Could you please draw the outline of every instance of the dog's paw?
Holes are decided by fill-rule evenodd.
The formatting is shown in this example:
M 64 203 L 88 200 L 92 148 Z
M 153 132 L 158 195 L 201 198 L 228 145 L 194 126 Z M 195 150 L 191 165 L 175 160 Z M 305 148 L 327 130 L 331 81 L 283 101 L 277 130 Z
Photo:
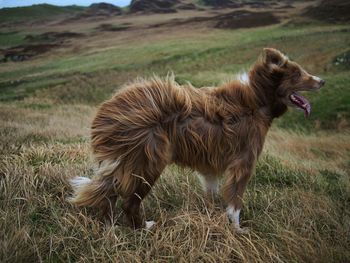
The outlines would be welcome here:
M 157 223 L 155 221 L 145 221 L 145 229 L 149 230 Z
M 235 227 L 234 230 L 237 234 L 246 234 L 250 233 L 250 229 L 245 227 L 243 228 L 239 227 Z

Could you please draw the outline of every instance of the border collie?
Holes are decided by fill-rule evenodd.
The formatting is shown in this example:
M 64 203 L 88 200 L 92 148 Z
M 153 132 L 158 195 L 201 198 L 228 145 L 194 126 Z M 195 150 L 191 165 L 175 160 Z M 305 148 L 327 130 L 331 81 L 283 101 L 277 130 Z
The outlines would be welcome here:
M 118 196 L 123 199 L 122 207 L 130 226 L 136 228 L 153 226 L 154 221 L 144 221 L 140 212 L 140 205 L 167 165 L 174 163 L 180 166 L 189 167 L 199 172 L 209 193 L 217 190 L 218 179 L 223 178 L 224 182 L 221 192 L 227 207 L 227 215 L 237 232 L 246 232 L 240 226 L 239 217 L 242 206 L 242 197 L 263 147 L 267 132 L 273 120 L 286 112 L 288 106 L 299 108 L 308 116 L 311 110 L 310 102 L 298 92 L 317 90 L 326 83 L 323 79 L 311 75 L 276 49 L 265 48 L 262 55 L 247 73 L 240 75 L 237 79 L 218 87 L 195 88 L 190 85 L 179 86 L 171 77 L 164 80 L 157 78 L 149 80 L 139 80 L 122 88 L 112 98 L 101 105 L 93 122 L 91 136 L 93 152 L 99 167 L 93 179 L 78 177 L 71 181 L 75 192 L 69 201 L 78 206 L 96 207 L 106 216 L 111 216 Z

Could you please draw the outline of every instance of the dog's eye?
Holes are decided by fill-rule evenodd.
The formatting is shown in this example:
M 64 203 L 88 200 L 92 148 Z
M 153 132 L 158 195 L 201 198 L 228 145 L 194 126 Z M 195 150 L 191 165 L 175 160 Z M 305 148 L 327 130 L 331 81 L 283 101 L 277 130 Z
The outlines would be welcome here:
M 296 83 L 300 81 L 301 77 L 301 73 L 299 71 L 295 71 L 294 73 L 293 71 L 293 75 L 292 79 L 294 83 Z
M 297 77 L 298 78 L 302 76 L 300 75 L 302 75 L 300 70 L 298 69 L 294 69 L 293 72 L 293 76 Z

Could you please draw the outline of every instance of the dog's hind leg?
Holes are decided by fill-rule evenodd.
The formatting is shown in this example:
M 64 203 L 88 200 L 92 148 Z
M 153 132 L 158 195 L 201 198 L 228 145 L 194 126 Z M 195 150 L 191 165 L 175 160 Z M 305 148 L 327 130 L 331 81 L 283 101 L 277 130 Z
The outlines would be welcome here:
M 229 219 L 233 224 L 236 231 L 240 233 L 245 233 L 249 230 L 240 227 L 240 212 L 242 208 L 243 204 L 243 195 L 250 178 L 252 170 L 252 164 L 244 160 L 236 160 L 228 169 L 225 174 L 226 181 L 223 187 L 223 197 L 227 205 L 226 213 Z
M 145 198 L 150 191 L 155 182 L 160 175 L 160 173 L 156 174 L 153 174 L 151 179 L 146 180 L 143 182 L 140 181 L 133 194 L 129 196 L 124 199 L 122 207 L 125 213 L 128 223 L 130 226 L 135 228 L 135 229 L 143 227 L 149 227 L 151 226 L 147 226 L 147 222 L 145 222 L 143 217 L 141 214 L 140 209 L 142 200 Z M 148 224 L 150 223 L 149 221 Z
M 137 158 L 132 158 L 139 160 L 138 164 L 133 165 L 138 168 L 130 175 L 133 178 L 135 186 L 134 191 L 128 194 L 128 196 L 124 196 L 124 201 L 122 206 L 129 224 L 135 228 L 147 227 L 148 228 L 152 226 L 155 222 L 145 222 L 140 212 L 141 201 L 146 197 L 166 166 L 166 165 L 170 163 L 170 144 L 165 134 L 160 131 L 157 133 L 148 135 L 149 137 L 144 145 L 144 147 L 139 153 Z

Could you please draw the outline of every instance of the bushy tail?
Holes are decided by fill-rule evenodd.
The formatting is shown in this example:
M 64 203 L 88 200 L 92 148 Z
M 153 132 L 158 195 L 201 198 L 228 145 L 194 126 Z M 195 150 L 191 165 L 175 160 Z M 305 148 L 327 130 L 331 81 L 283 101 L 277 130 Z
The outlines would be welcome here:
M 67 199 L 69 202 L 77 206 L 82 206 L 93 207 L 101 205 L 103 201 L 107 202 L 109 197 L 116 194 L 115 182 L 114 178 L 115 172 L 119 164 L 119 161 L 111 161 L 107 160 L 102 162 L 96 172 L 96 176 L 92 179 L 85 177 L 76 177 L 70 180 L 70 183 L 74 191 L 73 196 Z
M 71 203 L 77 206 L 96 207 L 94 206 L 102 205 L 100 204 L 107 199 L 114 187 L 108 181 L 104 180 L 98 180 L 90 179 L 86 177 L 76 177 L 72 179 L 71 178 L 70 182 L 74 191 L 73 196 L 69 197 L 68 200 Z

